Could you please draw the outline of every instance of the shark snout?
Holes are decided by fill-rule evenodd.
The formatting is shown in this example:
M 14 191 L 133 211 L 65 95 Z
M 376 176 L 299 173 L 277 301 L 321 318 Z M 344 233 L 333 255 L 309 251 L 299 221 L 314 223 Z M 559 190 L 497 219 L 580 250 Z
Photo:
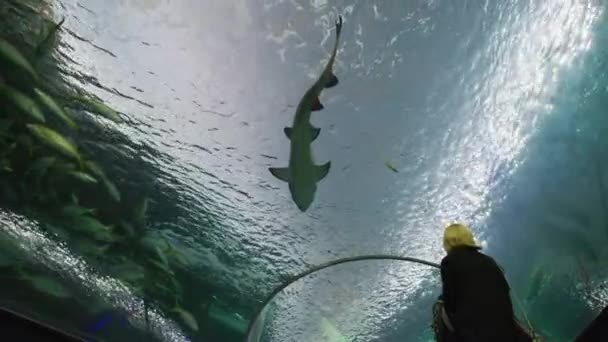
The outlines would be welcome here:
M 312 203 L 312 200 L 306 200 L 304 201 L 295 201 L 296 204 L 299 209 L 303 212 L 304 212 L 309 208 Z
M 310 184 L 303 186 L 294 186 L 290 183 L 290 189 L 292 196 L 292 198 L 298 208 L 304 213 L 311 205 L 314 200 L 316 189 L 316 184 Z

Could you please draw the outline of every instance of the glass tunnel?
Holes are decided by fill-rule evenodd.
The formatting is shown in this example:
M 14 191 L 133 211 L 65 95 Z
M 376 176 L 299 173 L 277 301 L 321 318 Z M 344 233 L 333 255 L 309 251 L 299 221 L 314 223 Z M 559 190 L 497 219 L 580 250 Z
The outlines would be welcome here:
M 572 341 L 608 304 L 608 62 L 608 3 L 599 0 L 491 1 L 406 0 L 0 0 L 0 324 L 19 330 L 3 317 L 21 317 L 78 341 L 433 342 L 433 306 L 443 288 L 438 266 L 445 256 L 442 239 L 445 226 L 456 221 L 470 226 L 479 245 L 503 268 L 518 321 L 549 341 Z

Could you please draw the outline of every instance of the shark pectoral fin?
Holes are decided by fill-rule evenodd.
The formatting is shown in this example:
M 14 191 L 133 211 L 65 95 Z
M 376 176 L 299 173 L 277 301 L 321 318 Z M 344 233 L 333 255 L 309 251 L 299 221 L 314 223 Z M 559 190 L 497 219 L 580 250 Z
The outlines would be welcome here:
M 338 79 L 333 72 L 332 72 L 328 81 L 326 85 L 325 84 L 325 88 L 331 88 L 337 85 L 338 85 L 339 81 Z
M 291 139 L 292 128 L 288 127 L 285 127 L 284 130 L 284 132 L 287 137 L 287 138 Z
M 319 136 L 321 129 L 313 126 L 311 126 L 311 141 L 313 141 Z
M 287 168 L 276 168 L 270 167 L 269 170 L 270 171 L 272 175 L 281 180 L 287 182 L 289 182 L 289 169 Z
M 319 111 L 323 109 L 324 107 L 321 103 L 318 96 L 316 97 L 315 97 L 311 105 L 311 111 Z
M 326 162 L 328 163 L 318 166 L 317 167 L 317 181 L 319 181 L 326 177 L 328 174 L 330 170 L 331 164 L 331 162 Z

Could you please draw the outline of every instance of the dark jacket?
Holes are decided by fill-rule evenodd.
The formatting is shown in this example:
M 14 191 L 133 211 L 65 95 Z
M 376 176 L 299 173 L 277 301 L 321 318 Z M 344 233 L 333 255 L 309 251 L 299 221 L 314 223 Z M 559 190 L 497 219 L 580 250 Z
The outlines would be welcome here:
M 608 305 L 591 323 L 581 334 L 577 337 L 576 342 L 595 342 L 608 341 Z
M 474 342 L 505 342 L 522 341 L 522 337 L 516 328 L 515 318 L 509 293 L 510 289 L 502 271 L 492 258 L 479 252 L 477 248 L 462 247 L 453 249 L 441 262 L 441 274 L 443 286 L 442 297 L 445 303 L 445 309 L 455 329 L 459 341 Z

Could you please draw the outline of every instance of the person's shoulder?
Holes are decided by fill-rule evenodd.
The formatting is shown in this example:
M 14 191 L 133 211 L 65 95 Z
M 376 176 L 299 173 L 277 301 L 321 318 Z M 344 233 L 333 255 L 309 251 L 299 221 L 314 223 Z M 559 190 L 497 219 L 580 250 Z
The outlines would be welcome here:
M 448 265 L 453 265 L 457 260 L 459 258 L 456 252 L 455 251 L 451 251 L 453 252 L 448 253 L 442 258 L 441 263 L 441 267 L 445 267 Z
M 497 264 L 496 260 L 491 256 L 481 252 L 482 251 L 478 251 L 479 256 L 480 255 L 486 260 L 490 263 L 492 263 Z
M 482 259 L 486 259 L 487 257 L 486 255 L 481 253 L 476 249 L 463 247 L 464 248 L 459 248 L 454 250 L 448 254 L 449 258 L 454 261 L 451 263 L 469 263 L 473 261 Z
M 447 254 L 442 258 L 441 263 L 440 262 L 441 267 L 445 267 L 449 261 L 450 259 L 450 255 L 449 253 Z
M 481 254 L 485 260 L 486 264 L 490 267 L 493 267 L 499 270 L 503 273 L 505 273 L 505 271 L 503 267 L 496 261 L 496 259 L 486 254 L 480 252 L 479 254 Z

